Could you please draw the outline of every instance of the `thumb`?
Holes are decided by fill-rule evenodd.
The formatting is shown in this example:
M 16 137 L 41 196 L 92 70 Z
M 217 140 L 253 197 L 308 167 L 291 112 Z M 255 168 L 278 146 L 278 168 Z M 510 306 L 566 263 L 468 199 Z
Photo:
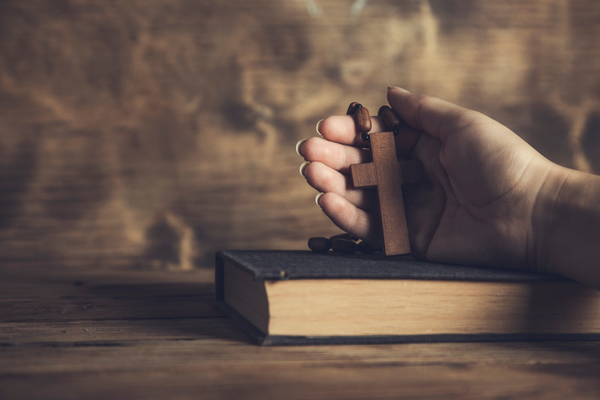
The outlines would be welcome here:
M 387 97 L 390 105 L 410 127 L 423 131 L 439 139 L 445 143 L 448 135 L 452 132 L 468 125 L 475 119 L 478 113 L 440 99 L 435 97 L 413 94 L 404 89 L 397 87 L 391 87 L 388 91 Z

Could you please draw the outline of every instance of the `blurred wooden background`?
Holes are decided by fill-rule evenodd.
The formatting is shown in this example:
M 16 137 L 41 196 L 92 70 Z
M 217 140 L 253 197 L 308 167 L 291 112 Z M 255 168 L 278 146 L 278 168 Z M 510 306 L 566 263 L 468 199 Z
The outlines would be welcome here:
M 95 0 L 0 0 L 0 261 L 20 266 L 39 264 L 102 268 L 188 269 L 212 265 L 214 250 L 229 248 L 303 249 L 309 236 L 339 232 L 314 204 L 315 193 L 297 172 L 301 161 L 293 149 L 299 139 L 314 135 L 315 122 L 328 115 L 345 112 L 348 102 L 359 101 L 373 110 L 384 104 L 387 82 L 439 97 L 482 111 L 513 129 L 549 159 L 566 166 L 600 174 L 600 2 L 593 0 L 522 0 L 518 1 L 436 0 L 258 0 L 254 1 L 166 0 L 99 1 Z

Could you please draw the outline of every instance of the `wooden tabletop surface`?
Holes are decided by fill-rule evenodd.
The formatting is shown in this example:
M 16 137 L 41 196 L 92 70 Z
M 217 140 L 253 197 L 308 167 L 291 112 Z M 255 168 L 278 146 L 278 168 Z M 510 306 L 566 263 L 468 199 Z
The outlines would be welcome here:
M 217 308 L 214 297 L 213 270 L 201 269 L 189 272 L 159 271 L 85 271 L 0 268 L 0 399 L 129 399 L 133 398 L 164 399 L 290 399 L 455 398 L 550 398 L 563 399 L 600 397 L 600 343 L 480 343 L 275 347 L 258 347 Z

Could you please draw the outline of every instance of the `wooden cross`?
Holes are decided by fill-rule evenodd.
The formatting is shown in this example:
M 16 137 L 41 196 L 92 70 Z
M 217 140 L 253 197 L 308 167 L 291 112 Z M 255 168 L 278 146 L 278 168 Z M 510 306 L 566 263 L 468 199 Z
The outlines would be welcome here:
M 370 133 L 370 139 L 373 161 L 369 163 L 350 165 L 354 188 L 377 187 L 383 232 L 384 252 L 387 256 L 411 253 L 402 194 L 402 184 L 417 183 L 422 182 L 422 168 L 420 162 L 415 160 L 399 161 L 396 155 L 395 139 L 392 132 Z

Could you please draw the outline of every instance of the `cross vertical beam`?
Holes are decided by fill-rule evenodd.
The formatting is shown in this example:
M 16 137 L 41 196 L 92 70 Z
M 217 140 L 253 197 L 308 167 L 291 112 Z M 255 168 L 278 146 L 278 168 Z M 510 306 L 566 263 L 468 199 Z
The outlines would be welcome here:
M 392 132 L 370 133 L 370 139 L 373 161 L 369 163 L 351 165 L 350 170 L 355 188 L 377 187 L 383 233 L 384 252 L 387 256 L 411 253 L 402 192 L 402 183 L 418 183 L 422 181 L 422 172 L 420 163 L 416 160 L 404 161 L 397 160 L 394 136 Z

